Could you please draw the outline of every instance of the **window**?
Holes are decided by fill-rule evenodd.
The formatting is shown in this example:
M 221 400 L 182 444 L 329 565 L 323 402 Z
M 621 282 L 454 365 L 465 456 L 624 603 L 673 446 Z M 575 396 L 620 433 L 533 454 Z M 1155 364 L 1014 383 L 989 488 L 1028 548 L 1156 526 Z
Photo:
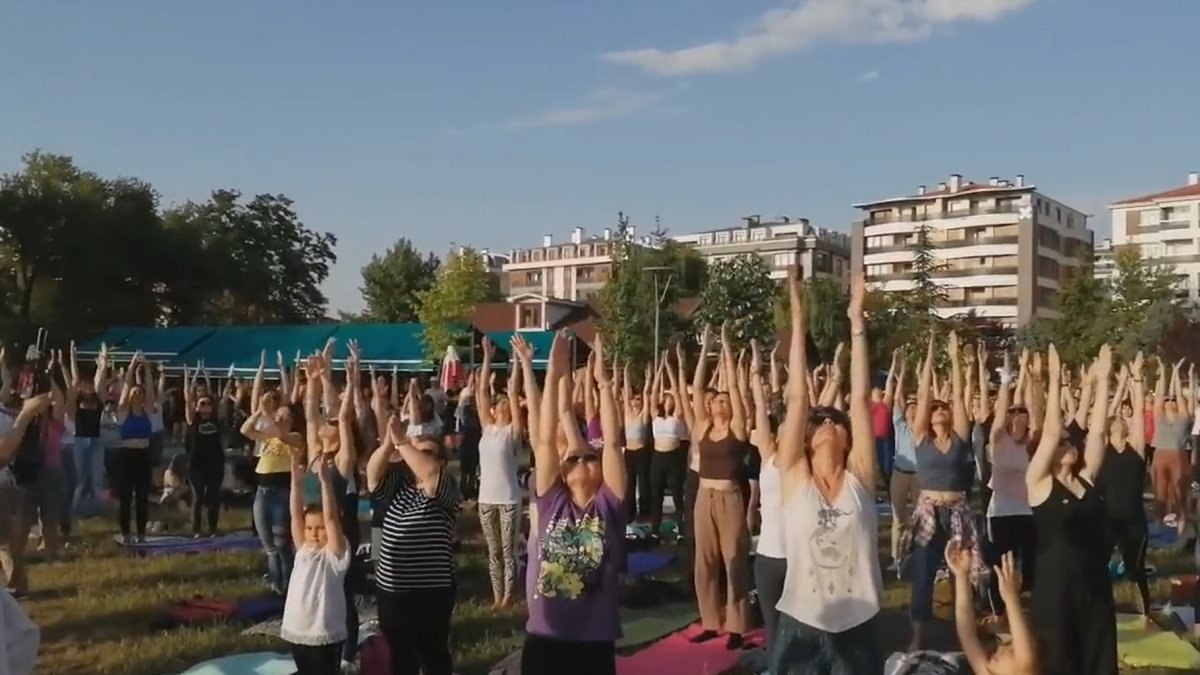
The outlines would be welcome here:
M 561 247 L 561 257 L 565 259 L 574 256 L 575 251 L 574 246 L 566 245 Z
M 576 268 L 576 280 L 582 282 L 590 282 L 595 281 L 594 268 L 590 266 L 584 266 Z
M 744 242 L 748 240 L 748 232 L 745 230 L 738 230 L 733 233 L 733 240 L 736 242 Z
M 532 253 L 532 257 L 533 261 L 537 262 L 542 260 L 542 249 L 535 249 Z
M 1062 211 L 1060 207 L 1056 207 L 1055 209 L 1056 221 L 1061 223 L 1062 221 Z
M 751 233 L 751 239 L 754 241 L 761 241 L 767 238 L 767 228 L 755 228 Z
M 539 306 L 530 304 L 524 304 L 519 306 L 519 321 L 518 328 L 524 330 L 539 329 L 540 325 Z
M 772 264 L 774 268 L 786 268 L 794 264 L 796 258 L 794 252 L 782 252 L 773 254 Z
M 713 238 L 712 234 L 701 234 L 698 240 L 698 244 L 702 246 L 711 245 L 713 242 Z
M 578 246 L 578 255 L 581 257 L 591 257 L 591 246 L 586 244 Z
M 542 271 L 532 271 L 527 273 L 527 282 L 531 285 L 538 285 L 542 283 Z
M 729 243 L 730 239 L 730 233 L 727 231 L 717 232 L 715 238 L 717 244 L 725 244 Z
M 594 254 L 596 256 L 603 256 L 608 254 L 609 250 L 609 244 L 596 244 Z

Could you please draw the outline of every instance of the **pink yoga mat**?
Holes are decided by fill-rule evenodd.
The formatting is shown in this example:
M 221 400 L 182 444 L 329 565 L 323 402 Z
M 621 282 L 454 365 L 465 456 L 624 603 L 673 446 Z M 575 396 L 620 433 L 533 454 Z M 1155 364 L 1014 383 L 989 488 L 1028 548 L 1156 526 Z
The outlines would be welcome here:
M 688 639 L 702 631 L 697 623 L 663 639 L 630 656 L 617 657 L 617 675 L 662 675 L 666 673 L 686 673 L 690 675 L 718 675 L 736 666 L 743 652 L 726 650 L 724 635 L 700 644 L 692 644 Z M 763 640 L 762 630 L 755 630 L 746 637 L 750 644 L 761 644 Z

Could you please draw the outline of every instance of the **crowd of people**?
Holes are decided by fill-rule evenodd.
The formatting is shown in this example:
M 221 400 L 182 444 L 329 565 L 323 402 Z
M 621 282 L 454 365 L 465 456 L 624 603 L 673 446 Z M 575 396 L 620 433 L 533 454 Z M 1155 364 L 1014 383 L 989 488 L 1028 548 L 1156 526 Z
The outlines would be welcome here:
M 994 355 L 949 333 L 895 352 L 885 378 L 873 381 L 860 278 L 851 287 L 849 343 L 823 365 L 809 359 L 802 283 L 790 282 L 791 340 L 770 353 L 753 343 L 738 351 L 726 329 L 703 331 L 698 359 L 677 345 L 641 368 L 608 357 L 600 334 L 585 367 L 572 367 L 565 338 L 554 339 L 539 379 L 532 347 L 517 334 L 507 346 L 508 363 L 497 363 L 498 346 L 484 340 L 481 365 L 453 395 L 368 368 L 356 343 L 337 361 L 334 343 L 267 378 L 267 354 L 249 382 L 229 375 L 219 392 L 204 364 L 184 369 L 181 387 L 170 386 L 165 369 L 138 355 L 120 365 L 102 348 L 93 373 L 82 373 L 75 349 L 49 357 L 50 391 L 20 397 L 36 373 L 4 374 L 5 414 L 0 420 L 0 558 L 13 596 L 29 591 L 23 555 L 32 525 L 39 522 L 45 551 L 54 556 L 90 498 L 116 497 L 119 535 L 133 543 L 146 538 L 151 482 L 165 443 L 181 436 L 191 497 L 193 536 L 216 535 L 232 462 L 250 467 L 233 475 L 252 488 L 254 525 L 266 560 L 266 585 L 286 598 L 282 629 L 300 675 L 337 674 L 355 661 L 359 626 L 355 600 L 370 577 L 383 638 L 396 675 L 451 675 L 450 641 L 457 586 L 457 521 L 465 500 L 478 510 L 494 607 L 505 608 L 523 596 L 528 612 L 520 672 L 526 675 L 562 673 L 614 675 L 621 629 L 618 602 L 629 525 L 644 521 L 657 542 L 669 496 L 701 618 L 693 642 L 721 639 L 730 651 L 756 646 L 748 636 L 762 618 L 768 674 L 778 675 L 916 672 L 928 658 L 961 672 L 1020 675 L 1103 675 L 1118 672 L 1111 558 L 1116 551 L 1148 617 L 1150 604 L 1145 561 L 1151 521 L 1184 534 L 1188 519 L 1196 387 L 1194 370 L 1140 356 L 1119 365 L 1107 346 L 1077 370 L 1064 367 L 1055 349 Z M 909 648 L 890 656 L 882 650 L 880 617 L 885 572 L 911 581 Z M 926 652 L 936 582 L 948 570 L 954 581 L 959 663 Z M 358 556 L 360 496 L 373 503 L 369 561 Z M 891 502 L 889 555 L 879 555 L 879 505 Z M 1142 493 L 1149 466 L 1154 512 L 1147 514 Z M 523 474 L 524 448 L 530 448 L 528 479 Z

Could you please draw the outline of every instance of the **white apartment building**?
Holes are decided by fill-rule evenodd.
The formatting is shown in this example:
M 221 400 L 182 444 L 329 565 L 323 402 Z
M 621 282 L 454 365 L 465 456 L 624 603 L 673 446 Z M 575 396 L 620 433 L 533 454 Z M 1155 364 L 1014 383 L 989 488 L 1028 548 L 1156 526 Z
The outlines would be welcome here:
M 1041 193 L 1020 175 L 1011 181 L 994 177 L 983 183 L 967 181 L 957 173 L 931 191 L 920 185 L 915 194 L 857 204 L 865 217 L 852 226 L 852 269 L 864 271 L 868 284 L 885 292 L 905 292 L 913 289 L 913 246 L 923 225 L 927 229 L 940 268 L 932 276 L 947 291 L 948 301 L 938 312 L 947 317 L 971 312 L 1016 327 L 1038 317 L 1056 317 L 1055 296 L 1060 284 L 1085 263 L 1094 236 L 1087 223 L 1087 215 Z
M 1112 245 L 1117 249 L 1129 246 L 1139 247 L 1143 259 L 1174 268 L 1180 294 L 1195 303 L 1200 301 L 1200 173 L 1191 171 L 1184 186 L 1117 202 L 1111 205 L 1112 223 Z
M 786 279 L 792 269 L 800 269 L 803 278 L 826 277 L 835 279 L 844 284 L 848 283 L 850 267 L 850 237 L 845 233 L 812 227 L 806 218 L 794 219 L 782 216 L 772 222 L 762 222 L 759 216 L 748 216 L 742 226 L 710 230 L 697 233 L 671 236 L 673 240 L 696 249 L 709 263 L 745 254 L 760 255 L 770 268 L 772 279 Z
M 506 262 L 502 267 L 506 283 L 506 295 L 510 298 L 531 295 L 580 302 L 585 302 L 598 292 L 611 277 L 613 266 L 613 255 L 616 244 L 612 230 L 606 227 L 600 236 L 586 237 L 583 227 L 576 227 L 567 242 L 555 242 L 550 234 L 545 235 L 541 246 L 511 251 Z M 636 236 L 636 230 L 631 227 L 628 232 L 631 238 Z
M 1097 245 L 1094 252 L 1093 269 L 1093 274 L 1095 278 L 1103 280 L 1111 280 L 1115 275 L 1116 269 L 1115 256 L 1116 250 L 1111 239 L 1105 239 Z

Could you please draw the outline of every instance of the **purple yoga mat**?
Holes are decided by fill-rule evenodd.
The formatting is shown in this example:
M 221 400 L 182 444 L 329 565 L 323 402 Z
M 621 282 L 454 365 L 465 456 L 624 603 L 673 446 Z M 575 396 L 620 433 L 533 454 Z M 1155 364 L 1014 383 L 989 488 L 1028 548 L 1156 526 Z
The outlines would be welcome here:
M 177 554 L 192 554 L 221 551 L 248 551 L 260 549 L 261 543 L 255 535 L 248 533 L 236 533 L 210 538 L 195 539 L 184 537 L 152 537 L 145 543 L 126 543 L 122 546 L 130 553 L 141 556 L 151 556 Z

